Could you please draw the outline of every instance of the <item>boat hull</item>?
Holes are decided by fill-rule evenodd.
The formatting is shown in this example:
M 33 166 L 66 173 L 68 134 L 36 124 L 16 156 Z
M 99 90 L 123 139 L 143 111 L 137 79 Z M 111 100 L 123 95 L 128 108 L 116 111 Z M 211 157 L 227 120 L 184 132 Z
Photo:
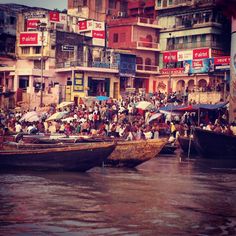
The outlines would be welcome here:
M 0 168 L 9 169 L 14 169 L 45 170 L 56 170 L 75 171 L 79 171 L 83 172 L 88 170 L 96 166 L 101 166 L 108 156 L 114 151 L 115 145 L 113 144 L 101 144 L 97 145 L 85 144 L 87 145 L 82 145 L 62 147 L 43 149 L 29 149 L 7 150 L 0 151 Z
M 236 136 L 233 136 L 220 133 L 215 133 L 217 132 L 211 131 L 203 130 L 199 128 L 196 128 L 194 132 L 194 138 L 196 145 L 196 147 L 200 155 L 205 158 L 213 158 L 236 159 Z
M 182 149 L 183 152 L 187 154 L 189 150 L 189 144 L 190 140 L 189 137 L 187 137 L 179 136 L 178 139 L 179 144 L 181 149 Z M 197 150 L 195 146 L 195 142 L 194 139 L 191 139 L 190 148 L 190 154 L 197 154 Z
M 117 142 L 116 148 L 108 158 L 105 164 L 111 166 L 120 167 L 124 167 L 133 168 L 157 156 L 161 150 L 167 142 L 167 140 L 165 139 L 158 139 L 157 140 L 153 140 L 131 141 L 123 141 Z

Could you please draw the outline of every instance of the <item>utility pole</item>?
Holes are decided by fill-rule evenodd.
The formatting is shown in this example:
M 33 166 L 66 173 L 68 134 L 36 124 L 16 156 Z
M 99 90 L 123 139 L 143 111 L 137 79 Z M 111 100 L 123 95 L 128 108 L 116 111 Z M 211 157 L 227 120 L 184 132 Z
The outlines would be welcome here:
M 172 59 L 171 56 L 172 58 L 171 51 L 169 51 L 169 71 L 168 84 L 168 95 L 170 95 L 172 89 L 171 88 L 171 63 Z M 169 45 L 171 45 L 171 41 L 172 37 L 171 39 L 171 33 L 169 33 L 170 38 L 170 42 Z M 169 46 L 169 50 L 171 49 Z
M 38 29 L 40 30 L 41 34 L 41 78 L 40 95 L 40 107 L 43 107 L 43 89 L 44 79 L 43 75 L 44 65 L 43 50 L 44 46 L 44 32 L 46 29 L 47 24 L 43 22 L 40 22 L 38 25 Z

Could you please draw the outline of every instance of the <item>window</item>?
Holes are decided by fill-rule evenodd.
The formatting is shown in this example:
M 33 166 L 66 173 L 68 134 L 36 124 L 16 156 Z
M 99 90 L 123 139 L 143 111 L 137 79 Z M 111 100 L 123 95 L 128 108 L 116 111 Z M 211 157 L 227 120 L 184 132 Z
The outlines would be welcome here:
M 33 53 L 36 54 L 40 54 L 41 52 L 41 47 L 39 46 L 35 46 L 37 47 L 33 47 Z
M 193 35 L 192 38 L 192 43 L 196 43 L 197 41 L 197 35 Z
M 25 54 L 30 54 L 30 47 L 22 47 L 22 54 L 27 55 Z
M 206 42 L 206 35 L 201 35 L 201 42 Z
M 113 42 L 116 43 L 118 42 L 118 33 L 114 33 L 113 36 Z
M 126 33 L 121 33 L 120 36 L 120 42 L 125 42 L 126 40 Z
M 27 76 L 19 76 L 19 88 L 24 89 L 26 89 L 29 85 L 29 77 Z
M 109 0 L 109 7 L 107 8 L 111 9 L 115 9 L 116 7 L 116 2 L 113 0 Z
M 169 0 L 169 5 L 173 5 L 173 0 Z
M 157 0 L 157 6 L 160 7 L 162 6 L 162 0 Z
M 34 60 L 34 69 L 41 69 L 41 60 Z M 43 61 L 43 69 L 45 69 L 45 61 Z
M 15 25 L 16 23 L 16 18 L 14 17 L 10 17 L 10 23 L 11 25 Z
M 95 0 L 95 13 L 101 13 L 102 9 L 102 4 L 103 6 L 102 1 L 103 0 Z
M 183 41 L 184 45 L 186 43 L 188 43 L 188 37 L 186 36 L 183 37 Z

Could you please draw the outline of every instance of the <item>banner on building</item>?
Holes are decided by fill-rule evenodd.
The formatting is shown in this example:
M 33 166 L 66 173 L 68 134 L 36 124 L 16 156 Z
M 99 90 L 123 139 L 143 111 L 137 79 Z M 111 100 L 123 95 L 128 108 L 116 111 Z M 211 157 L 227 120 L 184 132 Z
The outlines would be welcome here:
M 193 60 L 204 59 L 210 58 L 211 56 L 211 50 L 208 48 L 202 48 L 198 49 L 193 49 Z
M 192 50 L 189 50 L 185 51 L 178 51 L 178 55 L 177 53 L 178 57 L 178 61 L 192 60 L 193 58 L 193 51 Z
M 172 51 L 164 52 L 163 55 L 163 61 L 164 63 L 177 62 L 185 61 L 189 60 L 193 60 L 206 59 L 211 57 L 211 49 L 209 48 L 201 48 L 197 49 L 182 51 Z
M 183 74 L 184 72 L 184 68 L 162 68 L 164 69 L 160 69 L 160 73 L 164 75 L 173 74 Z
M 224 56 L 220 57 L 215 57 L 214 60 L 215 70 L 230 70 L 230 56 Z
M 81 33 L 83 32 L 84 34 L 85 35 L 92 38 L 92 44 L 96 46 L 105 46 L 105 41 L 106 35 L 105 28 L 105 24 L 106 23 L 92 20 L 83 20 L 78 22 L 78 32 Z
M 171 51 L 167 52 L 164 52 L 163 55 L 163 61 L 164 63 L 177 62 L 178 60 L 178 51 Z
M 83 21 L 79 21 L 78 24 L 78 31 L 81 32 L 92 31 L 93 29 L 93 20 L 81 20 Z
M 50 11 L 49 14 L 49 20 L 55 22 L 60 22 L 60 13 L 55 11 Z
M 205 58 L 207 59 L 195 60 L 187 60 L 183 62 L 184 68 L 184 73 L 187 74 L 207 73 L 215 71 L 214 70 L 214 60 L 211 58 Z
M 118 60 L 119 68 L 119 72 L 120 76 L 130 77 L 134 77 L 135 76 L 136 68 L 136 57 L 135 55 L 123 54 L 118 54 L 120 55 Z
M 42 42 L 42 38 L 41 40 L 42 35 L 41 32 L 22 32 L 24 33 L 20 33 L 19 41 L 19 45 L 22 46 L 41 46 Z M 44 47 L 47 43 L 47 36 L 48 36 L 47 32 L 44 32 L 44 36 L 43 41 Z
M 40 22 L 40 20 L 38 19 L 27 19 L 27 30 L 33 29 L 37 29 Z

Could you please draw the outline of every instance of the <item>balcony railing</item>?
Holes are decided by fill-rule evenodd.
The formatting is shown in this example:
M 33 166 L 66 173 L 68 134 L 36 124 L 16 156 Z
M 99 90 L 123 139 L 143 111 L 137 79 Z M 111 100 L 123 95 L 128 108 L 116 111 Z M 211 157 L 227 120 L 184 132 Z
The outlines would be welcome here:
M 82 67 L 99 68 L 116 69 L 118 69 L 118 65 L 115 63 L 102 62 L 94 61 L 89 62 L 85 61 L 84 62 L 78 61 L 68 61 L 64 62 L 58 63 L 56 65 L 56 68 L 61 68 L 78 67 Z
M 156 73 L 160 73 L 159 68 L 159 66 L 151 65 L 140 64 L 136 64 L 136 71 L 139 72 L 143 72 L 152 74 Z
M 186 49 L 191 49 L 195 48 L 208 47 L 213 48 L 211 47 L 218 48 L 222 48 L 222 44 L 218 42 L 206 41 L 207 42 L 202 42 L 186 43 L 181 43 L 170 45 L 167 46 L 167 50 L 171 50 Z
M 136 41 L 138 42 L 134 42 L 136 43 L 136 47 L 137 49 L 152 50 L 159 51 L 160 49 L 160 44 L 158 43 L 143 41 Z
M 158 21 L 154 19 L 139 17 L 128 17 L 123 18 L 115 17 L 114 18 L 109 20 L 109 23 L 108 21 L 109 26 L 126 25 L 132 25 L 145 24 L 145 26 L 150 27 L 160 28 L 162 27 L 158 26 Z

